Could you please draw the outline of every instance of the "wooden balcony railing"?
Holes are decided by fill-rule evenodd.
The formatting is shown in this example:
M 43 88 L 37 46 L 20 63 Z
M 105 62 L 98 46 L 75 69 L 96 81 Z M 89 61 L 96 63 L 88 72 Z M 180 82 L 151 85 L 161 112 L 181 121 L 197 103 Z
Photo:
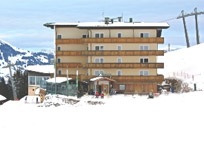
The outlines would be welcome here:
M 83 67 L 86 68 L 164 68 L 164 63 L 87 63 L 89 64 L 84 64 Z
M 97 51 L 91 50 L 93 51 L 57 51 L 56 54 L 58 56 L 164 56 L 164 50 L 147 50 L 143 51 L 139 50 L 123 50 L 119 51 L 113 50 Z
M 116 81 L 115 83 L 124 82 L 135 82 L 133 83 L 139 82 L 137 83 L 146 82 L 153 82 L 160 83 L 164 80 L 164 76 L 162 75 L 159 75 L 155 76 L 114 76 L 108 77 Z M 90 81 L 90 79 L 95 77 L 97 76 L 89 75 L 91 76 L 83 75 L 79 75 L 78 77 L 80 81 Z M 70 75 L 69 74 L 69 78 L 76 79 L 76 75 L 72 75 L 74 74 Z M 58 75 L 56 76 L 62 77 L 66 77 L 66 75 Z
M 105 50 L 107 51 L 84 51 L 83 50 L 82 55 L 87 56 L 164 56 L 164 51 L 162 50 L 152 50 L 146 51 L 147 50 L 143 51 L 139 50 L 132 51 L 134 50 L 125 50 L 117 51 L 111 50 L 113 51 L 109 51 Z
M 154 43 L 163 44 L 164 42 L 164 38 L 162 37 L 157 37 L 145 38 L 141 38 L 137 37 L 139 38 L 88 38 L 72 39 L 56 39 L 56 44 L 75 44 L 92 43 Z
M 78 68 L 76 67 L 81 68 L 82 66 L 82 64 L 80 63 L 58 63 L 56 64 L 57 68 L 68 68 L 66 67 L 71 68 Z
M 111 78 L 117 81 L 118 82 L 156 82 L 160 83 L 164 80 L 164 76 L 162 75 L 159 75 L 155 76 L 112 76 Z

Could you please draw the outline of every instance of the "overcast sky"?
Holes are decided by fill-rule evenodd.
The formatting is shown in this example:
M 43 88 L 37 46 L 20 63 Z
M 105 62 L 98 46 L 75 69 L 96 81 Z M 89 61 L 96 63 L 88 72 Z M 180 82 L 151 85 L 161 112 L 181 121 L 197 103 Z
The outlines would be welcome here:
M 170 27 L 168 30 L 164 30 L 162 34 L 165 38 L 165 46 L 169 43 L 173 46 L 178 45 L 185 46 L 185 40 L 182 20 L 174 19 L 180 15 L 181 10 L 183 10 L 187 13 L 193 12 L 195 7 L 197 7 L 199 11 L 204 11 L 204 4 L 203 0 L 132 0 L 6 0 L 1 2 L 0 13 L 0 38 L 19 48 L 26 49 L 33 51 L 39 51 L 45 49 L 53 49 L 53 30 L 50 29 L 43 26 L 44 23 L 51 22 L 79 22 L 99 21 L 103 19 L 103 16 L 114 18 L 123 15 L 125 21 L 128 21 L 131 16 L 136 22 L 159 22 L 168 20 Z M 191 46 L 196 44 L 195 33 L 195 25 L 194 16 L 186 18 Z M 204 42 L 204 15 L 200 15 L 198 19 L 199 19 L 200 36 L 201 42 Z

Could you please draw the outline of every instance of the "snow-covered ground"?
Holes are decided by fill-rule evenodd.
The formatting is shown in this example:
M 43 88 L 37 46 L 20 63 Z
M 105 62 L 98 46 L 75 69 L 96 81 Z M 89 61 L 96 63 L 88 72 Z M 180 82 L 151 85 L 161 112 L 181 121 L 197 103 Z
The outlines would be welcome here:
M 26 104 L 21 101 L 8 102 L 0 107 L 0 152 L 3 153 L 76 153 L 119 153 L 195 153 L 204 153 L 204 126 L 203 122 L 204 118 L 204 91 L 198 91 L 189 93 L 162 95 L 153 99 L 147 99 L 147 96 L 132 96 L 116 95 L 102 99 L 97 99 L 91 96 L 85 96 L 80 99 L 80 102 L 74 105 L 67 104 L 57 107 L 39 107 L 35 104 Z M 87 101 L 101 101 L 105 103 L 101 105 L 89 105 Z
M 175 51 L 165 53 L 165 55 L 160 57 L 158 57 L 158 62 L 164 62 L 164 69 L 159 69 L 157 73 L 162 74 L 166 77 L 164 78 L 170 77 L 174 77 L 179 78 L 186 82 L 193 88 L 194 83 L 196 83 L 198 89 L 204 90 L 204 67 L 203 69 L 204 61 L 203 59 L 204 55 L 204 43 L 201 44 L 197 45 L 196 45 L 189 48 L 185 48 Z

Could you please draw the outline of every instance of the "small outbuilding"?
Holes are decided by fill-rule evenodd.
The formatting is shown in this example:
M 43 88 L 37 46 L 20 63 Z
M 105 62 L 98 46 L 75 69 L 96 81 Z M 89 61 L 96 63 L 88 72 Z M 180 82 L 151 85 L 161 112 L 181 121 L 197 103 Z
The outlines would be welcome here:
M 89 90 L 93 91 L 95 94 L 97 90 L 101 95 L 102 91 L 104 94 L 109 94 L 113 86 L 113 83 L 116 81 L 112 79 L 107 77 L 99 77 L 101 76 L 90 79 Z

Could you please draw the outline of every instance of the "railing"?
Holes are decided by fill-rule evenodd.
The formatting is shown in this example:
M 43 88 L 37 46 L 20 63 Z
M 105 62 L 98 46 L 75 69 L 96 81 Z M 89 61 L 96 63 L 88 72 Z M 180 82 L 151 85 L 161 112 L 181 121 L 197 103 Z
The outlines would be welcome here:
M 56 64 L 57 68 L 68 68 L 66 67 L 71 68 L 78 68 L 76 67 L 81 68 L 82 66 L 82 64 L 80 63 L 58 63 Z
M 164 80 L 164 76 L 162 75 L 159 75 L 155 76 L 112 76 L 111 78 L 117 81 L 118 82 L 156 82 L 160 83 Z
M 116 81 L 116 83 L 119 82 L 135 82 L 133 83 L 139 82 L 137 83 L 146 82 L 153 82 L 160 83 L 164 80 L 164 76 L 162 75 L 157 75 L 155 76 L 112 76 L 108 77 Z M 89 75 L 90 76 L 84 75 L 79 75 L 78 77 L 80 81 L 90 81 L 90 79 L 95 77 L 97 76 Z M 69 74 L 69 78 L 76 79 L 76 75 L 71 74 L 70 76 Z M 66 77 L 66 75 L 58 75 L 56 76 L 62 77 Z
M 57 51 L 56 54 L 58 56 L 164 56 L 164 50 L 121 50 L 119 51 L 115 50 L 111 50 L 99 51 L 91 50 L 89 51 Z
M 163 44 L 164 42 L 164 38 L 162 37 L 157 37 L 145 38 L 141 38 L 137 37 L 139 38 L 88 38 L 72 39 L 56 39 L 56 44 L 75 44 L 92 43 L 156 43 Z
M 89 64 L 85 64 L 84 63 L 83 68 L 164 68 L 164 63 L 87 63 Z

